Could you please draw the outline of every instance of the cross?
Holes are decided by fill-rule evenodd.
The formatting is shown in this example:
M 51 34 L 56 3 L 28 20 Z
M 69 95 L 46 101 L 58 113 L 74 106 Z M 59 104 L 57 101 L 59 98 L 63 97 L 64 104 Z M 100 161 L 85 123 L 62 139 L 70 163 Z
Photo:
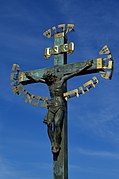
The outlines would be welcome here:
M 89 59 L 85 61 L 78 62 L 70 64 L 67 64 L 67 54 L 72 54 L 74 51 L 74 42 L 67 43 L 67 33 L 74 31 L 74 24 L 58 24 L 58 29 L 54 26 L 42 34 L 48 38 L 54 37 L 54 46 L 46 48 L 45 51 L 44 56 L 46 60 L 50 58 L 54 54 L 54 66 L 50 68 L 46 68 L 20 72 L 20 68 L 18 64 L 13 64 L 11 77 L 12 83 L 11 82 L 12 88 L 14 93 L 20 95 L 24 98 L 25 102 L 28 102 L 36 106 L 43 101 L 42 106 L 47 107 L 48 111 L 43 121 L 47 126 L 48 135 L 51 143 L 51 149 L 53 156 L 53 179 L 68 179 L 68 148 L 67 143 L 68 139 L 67 132 L 68 125 L 67 112 L 67 99 L 74 97 L 78 97 L 83 94 L 84 94 L 97 84 L 99 80 L 94 76 L 90 81 L 86 82 L 81 86 L 71 91 L 67 91 L 67 81 L 72 78 L 76 76 L 85 75 L 96 73 L 100 73 L 103 78 L 107 79 L 111 79 L 113 70 L 113 60 L 112 55 L 106 44 L 99 53 L 105 57 L 103 58 Z M 39 83 L 39 82 L 43 83 L 47 85 L 49 90 L 51 99 L 44 97 L 34 95 L 25 90 L 21 85 L 26 85 L 35 83 Z

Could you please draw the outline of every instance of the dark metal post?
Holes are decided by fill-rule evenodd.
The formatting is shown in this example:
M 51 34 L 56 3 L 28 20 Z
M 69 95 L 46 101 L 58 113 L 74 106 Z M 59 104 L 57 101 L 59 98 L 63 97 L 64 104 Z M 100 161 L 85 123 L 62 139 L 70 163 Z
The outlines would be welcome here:
M 65 110 L 65 115 L 63 121 L 62 138 L 61 145 L 61 149 L 59 153 L 57 154 L 53 154 L 53 173 L 54 179 L 68 179 L 68 138 L 67 125 L 68 127 L 67 120 L 67 101 L 66 103 L 65 108 L 66 112 Z M 62 33 L 58 33 L 54 35 L 54 46 L 59 46 L 64 44 L 67 43 L 67 38 L 64 33 L 65 32 L 60 32 Z M 63 65 L 67 63 L 67 53 L 63 53 L 63 54 L 54 55 L 54 63 L 55 67 L 57 65 Z M 67 90 L 67 85 L 65 82 L 64 91 L 65 93 Z

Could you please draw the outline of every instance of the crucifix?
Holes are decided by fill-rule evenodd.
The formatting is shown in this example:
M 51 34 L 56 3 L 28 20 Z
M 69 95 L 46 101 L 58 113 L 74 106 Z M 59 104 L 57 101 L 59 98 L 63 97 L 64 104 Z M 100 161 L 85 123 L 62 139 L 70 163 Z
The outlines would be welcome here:
M 53 179 L 68 179 L 68 142 L 67 130 L 68 126 L 67 111 L 67 100 L 73 97 L 78 97 L 85 93 L 95 86 L 98 82 L 96 75 L 90 80 L 86 82 L 81 86 L 77 88 L 67 92 L 67 81 L 72 78 L 76 76 L 85 75 L 96 73 L 100 73 L 103 78 L 107 79 L 111 79 L 113 70 L 113 60 L 112 55 L 106 44 L 99 53 L 105 57 L 103 58 L 89 59 L 85 61 L 78 62 L 70 64 L 67 64 L 67 54 L 72 54 L 74 51 L 74 42 L 67 43 L 67 33 L 74 31 L 74 24 L 60 24 L 57 28 L 54 26 L 42 34 L 48 38 L 54 37 L 54 46 L 46 48 L 45 51 L 44 56 L 47 61 L 50 57 L 54 55 L 54 66 L 50 68 L 46 68 L 21 72 L 20 73 L 20 68 L 18 64 L 13 64 L 11 76 L 12 83 L 11 84 L 14 94 L 21 95 L 26 103 L 28 102 L 37 107 L 42 101 L 41 107 L 47 107 L 47 111 L 48 110 L 43 122 L 47 125 L 47 131 L 50 141 L 51 145 L 51 149 L 53 157 Z M 25 85 L 32 84 L 35 83 L 42 83 L 47 85 L 50 93 L 50 99 L 46 97 L 37 96 L 26 91 L 22 86 Z

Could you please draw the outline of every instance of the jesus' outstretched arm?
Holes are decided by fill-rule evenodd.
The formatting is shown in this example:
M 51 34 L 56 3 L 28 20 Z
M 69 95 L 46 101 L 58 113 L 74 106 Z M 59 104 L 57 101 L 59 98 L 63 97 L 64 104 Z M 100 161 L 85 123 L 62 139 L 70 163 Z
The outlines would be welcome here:
M 46 83 L 44 82 L 46 81 L 42 78 L 37 77 L 35 76 L 30 72 L 26 72 L 25 74 L 27 78 L 35 81 L 36 82 Z
M 78 70 L 73 73 L 70 74 L 63 77 L 62 80 L 64 80 L 65 83 L 68 79 L 69 79 L 75 76 L 77 76 L 84 71 L 91 67 L 93 62 L 92 60 L 88 60 L 84 66 Z

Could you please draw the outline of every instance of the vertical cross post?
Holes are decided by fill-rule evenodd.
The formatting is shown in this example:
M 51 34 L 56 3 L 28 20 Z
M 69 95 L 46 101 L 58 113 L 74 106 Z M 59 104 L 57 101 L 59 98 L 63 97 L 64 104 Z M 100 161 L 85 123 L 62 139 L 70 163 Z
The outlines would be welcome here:
M 67 122 L 67 101 L 65 104 L 65 113 L 63 121 L 62 133 L 61 148 L 59 153 L 57 154 L 53 154 L 53 173 L 54 179 L 68 179 L 68 141 Z M 54 35 L 54 46 L 59 46 L 64 44 L 67 43 L 67 38 L 64 32 L 61 32 Z M 67 64 L 67 53 L 63 53 L 63 54 L 54 55 L 54 66 L 62 65 Z M 64 87 L 64 92 L 68 91 L 67 90 L 67 85 L 65 82 Z

